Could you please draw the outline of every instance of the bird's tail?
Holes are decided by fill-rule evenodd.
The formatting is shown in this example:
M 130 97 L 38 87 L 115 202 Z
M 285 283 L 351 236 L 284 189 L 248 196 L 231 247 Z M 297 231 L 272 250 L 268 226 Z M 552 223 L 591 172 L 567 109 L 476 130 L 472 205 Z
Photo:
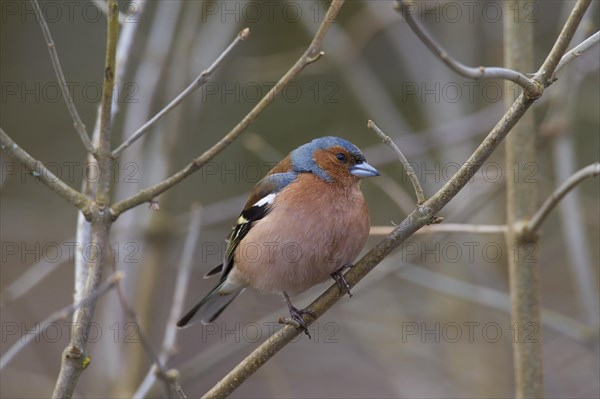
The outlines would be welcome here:
M 244 287 L 238 288 L 232 291 L 225 292 L 221 292 L 221 289 L 224 285 L 226 281 L 223 281 L 209 292 L 206 296 L 187 313 L 177 322 L 177 327 L 185 327 L 194 322 L 199 321 L 206 323 L 212 323 L 230 303 L 243 291 Z

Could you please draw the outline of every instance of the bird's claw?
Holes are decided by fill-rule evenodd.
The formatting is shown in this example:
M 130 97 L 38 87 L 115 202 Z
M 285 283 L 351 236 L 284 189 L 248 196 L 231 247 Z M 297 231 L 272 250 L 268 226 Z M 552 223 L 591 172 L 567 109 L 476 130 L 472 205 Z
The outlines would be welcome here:
M 298 309 L 292 306 L 289 309 L 291 318 L 280 318 L 279 322 L 284 324 L 291 325 L 295 327 L 303 330 L 310 340 L 311 336 L 308 330 L 308 327 L 306 323 L 303 318 L 303 315 L 308 315 L 316 319 L 316 315 L 312 312 L 308 310 L 302 309 Z
M 345 290 L 349 296 L 349 297 L 353 297 L 352 296 L 350 289 L 350 285 L 345 278 L 343 271 L 348 268 L 351 268 L 352 265 L 344 265 L 331 274 L 331 276 L 335 281 L 340 291 L 344 291 Z

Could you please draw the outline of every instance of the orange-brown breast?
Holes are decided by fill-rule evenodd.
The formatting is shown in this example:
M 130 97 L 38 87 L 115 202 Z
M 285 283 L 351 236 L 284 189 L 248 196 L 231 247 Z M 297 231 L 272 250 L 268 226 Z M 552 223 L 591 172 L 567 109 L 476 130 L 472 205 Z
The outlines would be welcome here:
M 368 208 L 357 181 L 349 185 L 327 183 L 312 174 L 303 173 L 277 196 L 273 204 L 273 209 L 265 218 L 258 221 L 241 242 L 235 252 L 235 276 L 251 286 L 263 292 L 278 292 L 285 291 L 290 295 L 296 295 L 316 284 L 328 279 L 330 274 L 342 266 L 353 262 L 363 247 L 368 236 L 370 223 Z

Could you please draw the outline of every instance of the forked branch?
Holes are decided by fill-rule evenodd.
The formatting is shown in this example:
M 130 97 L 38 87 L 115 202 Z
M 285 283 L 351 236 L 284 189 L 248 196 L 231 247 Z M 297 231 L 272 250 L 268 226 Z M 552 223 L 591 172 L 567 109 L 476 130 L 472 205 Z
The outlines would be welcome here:
M 483 79 L 501 79 L 511 81 L 517 84 L 523 88 L 529 97 L 536 98 L 540 96 L 542 88 L 533 80 L 521 73 L 511 69 L 499 67 L 470 67 L 461 63 L 453 57 L 418 23 L 414 17 L 415 9 L 415 3 L 411 0 L 403 0 L 394 2 L 394 8 L 401 13 L 406 22 L 420 40 L 427 46 L 430 51 L 451 69 L 458 74 L 465 77 L 476 80 Z

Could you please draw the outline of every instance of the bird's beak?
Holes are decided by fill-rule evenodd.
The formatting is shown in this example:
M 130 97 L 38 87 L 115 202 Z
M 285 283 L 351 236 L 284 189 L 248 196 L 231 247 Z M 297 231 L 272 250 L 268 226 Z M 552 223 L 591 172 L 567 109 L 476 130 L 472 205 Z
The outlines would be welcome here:
M 349 172 L 353 175 L 360 177 L 367 177 L 378 176 L 380 175 L 379 171 L 372 166 L 366 162 L 362 162 L 353 166 L 349 169 Z

